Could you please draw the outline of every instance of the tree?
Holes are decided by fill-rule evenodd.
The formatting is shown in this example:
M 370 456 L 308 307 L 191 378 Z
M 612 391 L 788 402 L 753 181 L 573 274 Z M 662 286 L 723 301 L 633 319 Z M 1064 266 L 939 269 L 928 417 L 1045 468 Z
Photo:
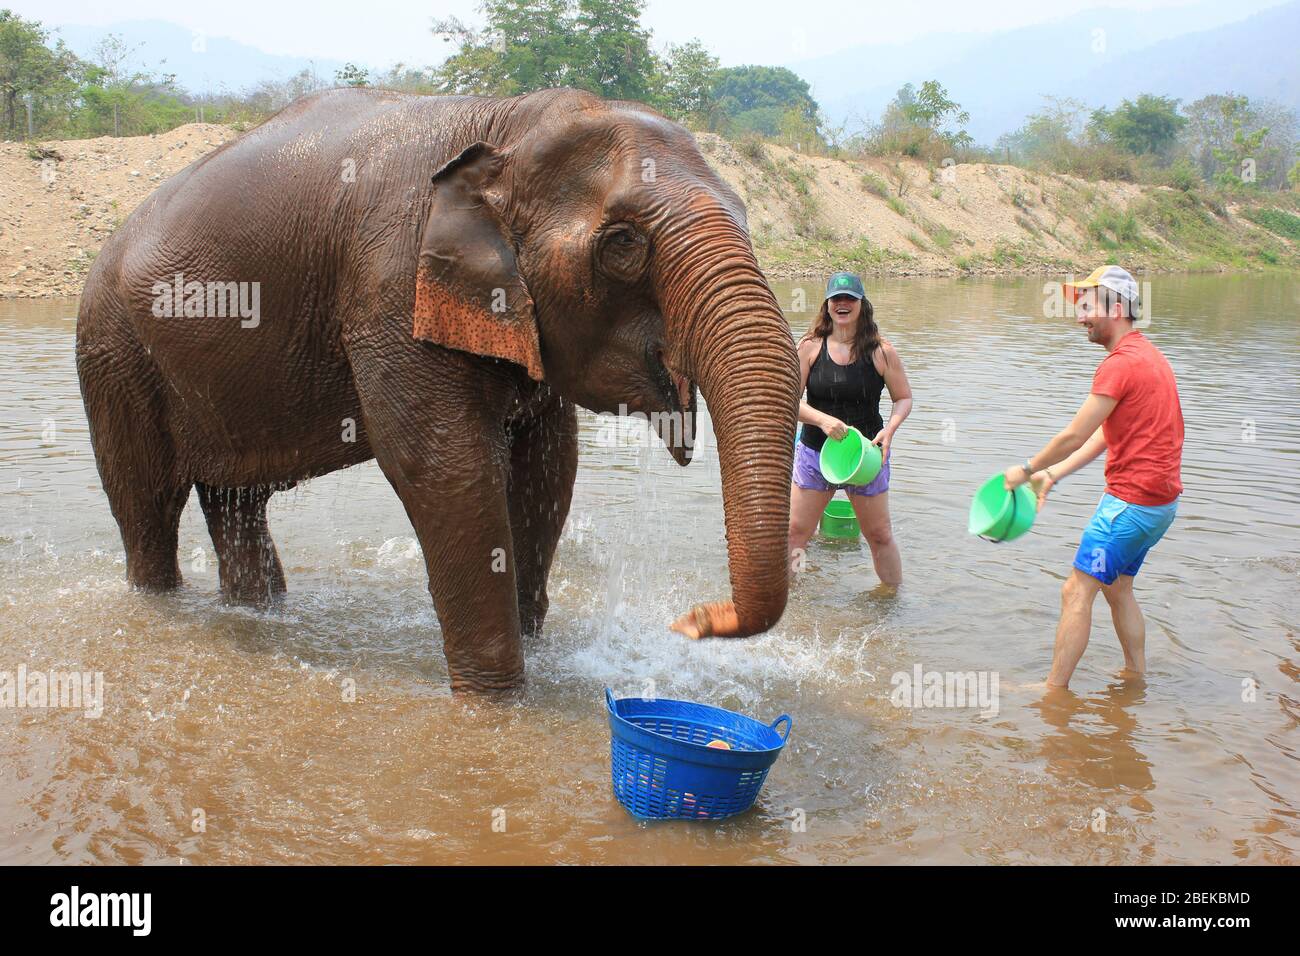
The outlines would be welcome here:
M 370 85 L 370 79 L 369 70 L 349 62 L 335 73 L 335 84 L 353 87 L 365 87 Z
M 1216 181 L 1221 185 L 1254 184 L 1257 179 L 1257 161 L 1255 157 L 1269 131 L 1266 126 L 1247 133 L 1246 126 L 1249 119 L 1249 103 L 1246 97 L 1229 97 L 1219 101 L 1223 118 L 1232 130 L 1231 140 L 1220 148 L 1213 148 L 1214 157 L 1223 167 L 1216 176 Z
M 670 45 L 660 70 L 662 81 L 656 99 L 667 114 L 679 120 L 706 127 L 716 102 L 713 91 L 719 66 L 719 59 L 711 54 L 696 38 L 683 45 Z
M 437 72 L 440 85 L 445 92 L 511 95 L 570 84 L 572 63 L 577 50 L 571 0 L 485 0 L 482 9 L 487 23 L 482 30 L 474 30 L 454 18 L 434 22 L 433 33 L 450 38 L 459 45 L 459 50 L 444 62 Z
M 375 77 L 372 85 L 386 89 L 425 94 L 436 92 L 436 80 L 435 71 L 431 68 L 416 68 L 399 61 L 385 73 Z
M 886 108 L 879 124 L 870 131 L 866 140 L 868 150 L 880 154 L 898 154 L 926 158 L 936 162 L 948 155 L 971 147 L 973 140 L 962 127 L 969 121 L 969 114 L 950 98 L 945 88 L 938 81 L 925 81 L 919 91 L 912 83 L 905 84 Z
M 257 84 L 242 96 L 242 104 L 254 115 L 268 115 L 277 111 L 302 96 L 327 88 L 330 84 L 311 68 L 305 68 L 285 80 L 264 80 Z
M 929 129 L 955 148 L 969 147 L 973 140 L 964 129 L 945 130 L 945 126 L 952 124 L 961 127 L 970 121 L 970 115 L 955 102 L 951 100 L 945 88 L 935 80 L 924 81 L 920 90 L 900 104 L 906 117 L 913 122 Z M 904 89 L 911 90 L 910 83 Z
M 1163 158 L 1168 157 L 1177 141 L 1180 131 L 1187 125 L 1188 119 L 1178 113 L 1179 99 L 1142 94 L 1133 102 L 1125 99 L 1114 112 L 1101 108 L 1093 113 L 1088 130 L 1096 141 L 1111 143 L 1125 151 L 1135 155 L 1152 155 Z
M 1203 179 L 1220 182 L 1240 182 L 1242 159 L 1255 160 L 1255 182 L 1262 187 L 1281 189 L 1288 188 L 1288 171 L 1295 161 L 1298 122 L 1294 111 L 1280 104 L 1264 101 L 1250 101 L 1247 97 L 1228 93 L 1204 96 L 1185 108 L 1189 122 L 1183 133 L 1183 142 L 1191 161 L 1197 165 Z
M 807 83 L 791 71 L 783 67 L 755 66 L 742 66 L 717 71 L 712 97 L 720 102 L 729 101 L 729 113 L 734 117 L 751 110 L 775 108 L 780 112 L 793 108 L 809 120 L 816 121 L 818 108 Z
M 645 0 L 577 0 L 574 22 L 575 56 L 572 65 L 573 85 L 609 98 L 644 101 L 649 98 L 656 66 L 650 47 L 650 34 L 639 22 Z
M 1082 140 L 1085 126 L 1084 117 L 1090 112 L 1086 104 L 1074 99 L 1048 96 L 1044 109 L 1027 117 L 1023 126 L 1013 133 L 1005 134 L 997 140 L 996 147 L 999 152 L 1010 152 L 1016 159 L 1027 162 L 1052 164 Z
M 25 135 L 26 125 L 25 111 L 19 109 L 19 103 L 30 97 L 34 113 L 50 105 L 50 101 L 66 97 L 72 86 L 70 78 L 78 62 L 60 40 L 52 50 L 47 45 L 48 33 L 39 22 L 22 19 L 8 9 L 0 9 L 0 101 L 3 105 L 4 134 L 8 139 Z
M 119 36 L 109 33 L 94 49 L 91 63 L 82 65 L 81 82 L 78 91 L 80 106 L 73 120 L 73 128 L 78 135 L 92 136 L 99 135 L 127 136 L 164 131 L 187 121 L 193 114 L 182 98 L 172 75 L 159 76 L 129 67 L 129 61 L 137 51 Z

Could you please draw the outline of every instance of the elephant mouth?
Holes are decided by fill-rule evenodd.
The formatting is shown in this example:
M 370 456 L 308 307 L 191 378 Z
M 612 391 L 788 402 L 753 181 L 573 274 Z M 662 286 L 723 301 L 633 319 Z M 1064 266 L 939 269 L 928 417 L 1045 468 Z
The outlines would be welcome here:
M 658 354 L 659 366 L 658 384 L 669 415 L 653 417 L 656 430 L 675 460 L 683 466 L 691 462 L 696 435 L 696 412 L 697 386 L 687 375 L 674 368 L 660 350 Z

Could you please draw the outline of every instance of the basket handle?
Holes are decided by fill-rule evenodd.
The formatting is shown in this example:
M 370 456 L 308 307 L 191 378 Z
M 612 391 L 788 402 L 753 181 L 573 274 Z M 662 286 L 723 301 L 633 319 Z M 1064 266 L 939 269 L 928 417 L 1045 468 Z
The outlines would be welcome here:
M 783 741 L 788 740 L 789 735 L 792 730 L 792 720 L 788 714 L 783 714 L 772 722 L 770 727 L 781 736 Z M 787 726 L 783 735 L 775 729 L 783 720 Z
M 606 687 L 605 690 L 605 697 L 608 709 L 611 714 L 616 713 L 615 705 L 615 701 L 610 688 Z

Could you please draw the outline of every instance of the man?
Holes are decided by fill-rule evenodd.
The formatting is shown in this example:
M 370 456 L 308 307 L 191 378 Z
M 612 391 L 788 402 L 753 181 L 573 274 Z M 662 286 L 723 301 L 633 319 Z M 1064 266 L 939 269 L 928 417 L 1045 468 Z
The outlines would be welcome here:
M 1028 461 L 1005 470 L 1005 485 L 1010 489 L 1031 480 L 1041 509 L 1052 486 L 1107 451 L 1105 492 L 1083 536 L 1062 592 L 1062 606 L 1048 688 L 1065 688 L 1087 645 L 1093 605 L 1099 590 L 1105 595 L 1125 658 L 1123 677 L 1141 676 L 1145 670 L 1145 626 L 1132 584 L 1148 552 L 1173 522 L 1182 488 L 1180 476 L 1184 426 L 1174 373 L 1164 356 L 1134 325 L 1139 307 L 1137 283 L 1127 271 L 1114 265 L 1099 268 L 1083 281 L 1063 284 L 1064 297 L 1075 304 L 1077 322 L 1086 329 L 1089 341 L 1103 346 L 1108 353 L 1095 372 L 1091 392 L 1069 425 Z

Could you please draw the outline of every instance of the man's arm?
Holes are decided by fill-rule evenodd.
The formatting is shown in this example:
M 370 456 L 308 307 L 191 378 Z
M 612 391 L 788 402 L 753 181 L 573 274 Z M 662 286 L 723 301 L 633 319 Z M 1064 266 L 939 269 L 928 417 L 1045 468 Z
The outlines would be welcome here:
M 1037 499 L 1038 511 L 1044 506 L 1048 495 L 1055 484 L 1065 477 L 1086 466 L 1106 450 L 1106 443 L 1103 429 L 1099 427 L 1083 446 L 1059 464 L 1035 472 L 1030 480 Z
M 1089 464 L 1106 450 L 1106 442 L 1103 429 L 1099 427 L 1082 447 L 1069 456 L 1058 465 L 1050 466 L 1052 481 L 1058 481 L 1065 477 L 1074 473 Z
M 1004 473 L 1006 487 L 1011 490 L 1027 481 L 1034 472 L 1053 466 L 1080 451 L 1096 434 L 1105 420 L 1119 403 L 1116 398 L 1090 393 L 1068 426 L 1060 432 L 1042 449 L 1028 460 L 1031 471 L 1027 473 L 1022 465 L 1011 466 Z M 1081 462 L 1075 467 L 1080 467 L 1095 458 L 1105 446 L 1104 438 L 1093 456 Z

